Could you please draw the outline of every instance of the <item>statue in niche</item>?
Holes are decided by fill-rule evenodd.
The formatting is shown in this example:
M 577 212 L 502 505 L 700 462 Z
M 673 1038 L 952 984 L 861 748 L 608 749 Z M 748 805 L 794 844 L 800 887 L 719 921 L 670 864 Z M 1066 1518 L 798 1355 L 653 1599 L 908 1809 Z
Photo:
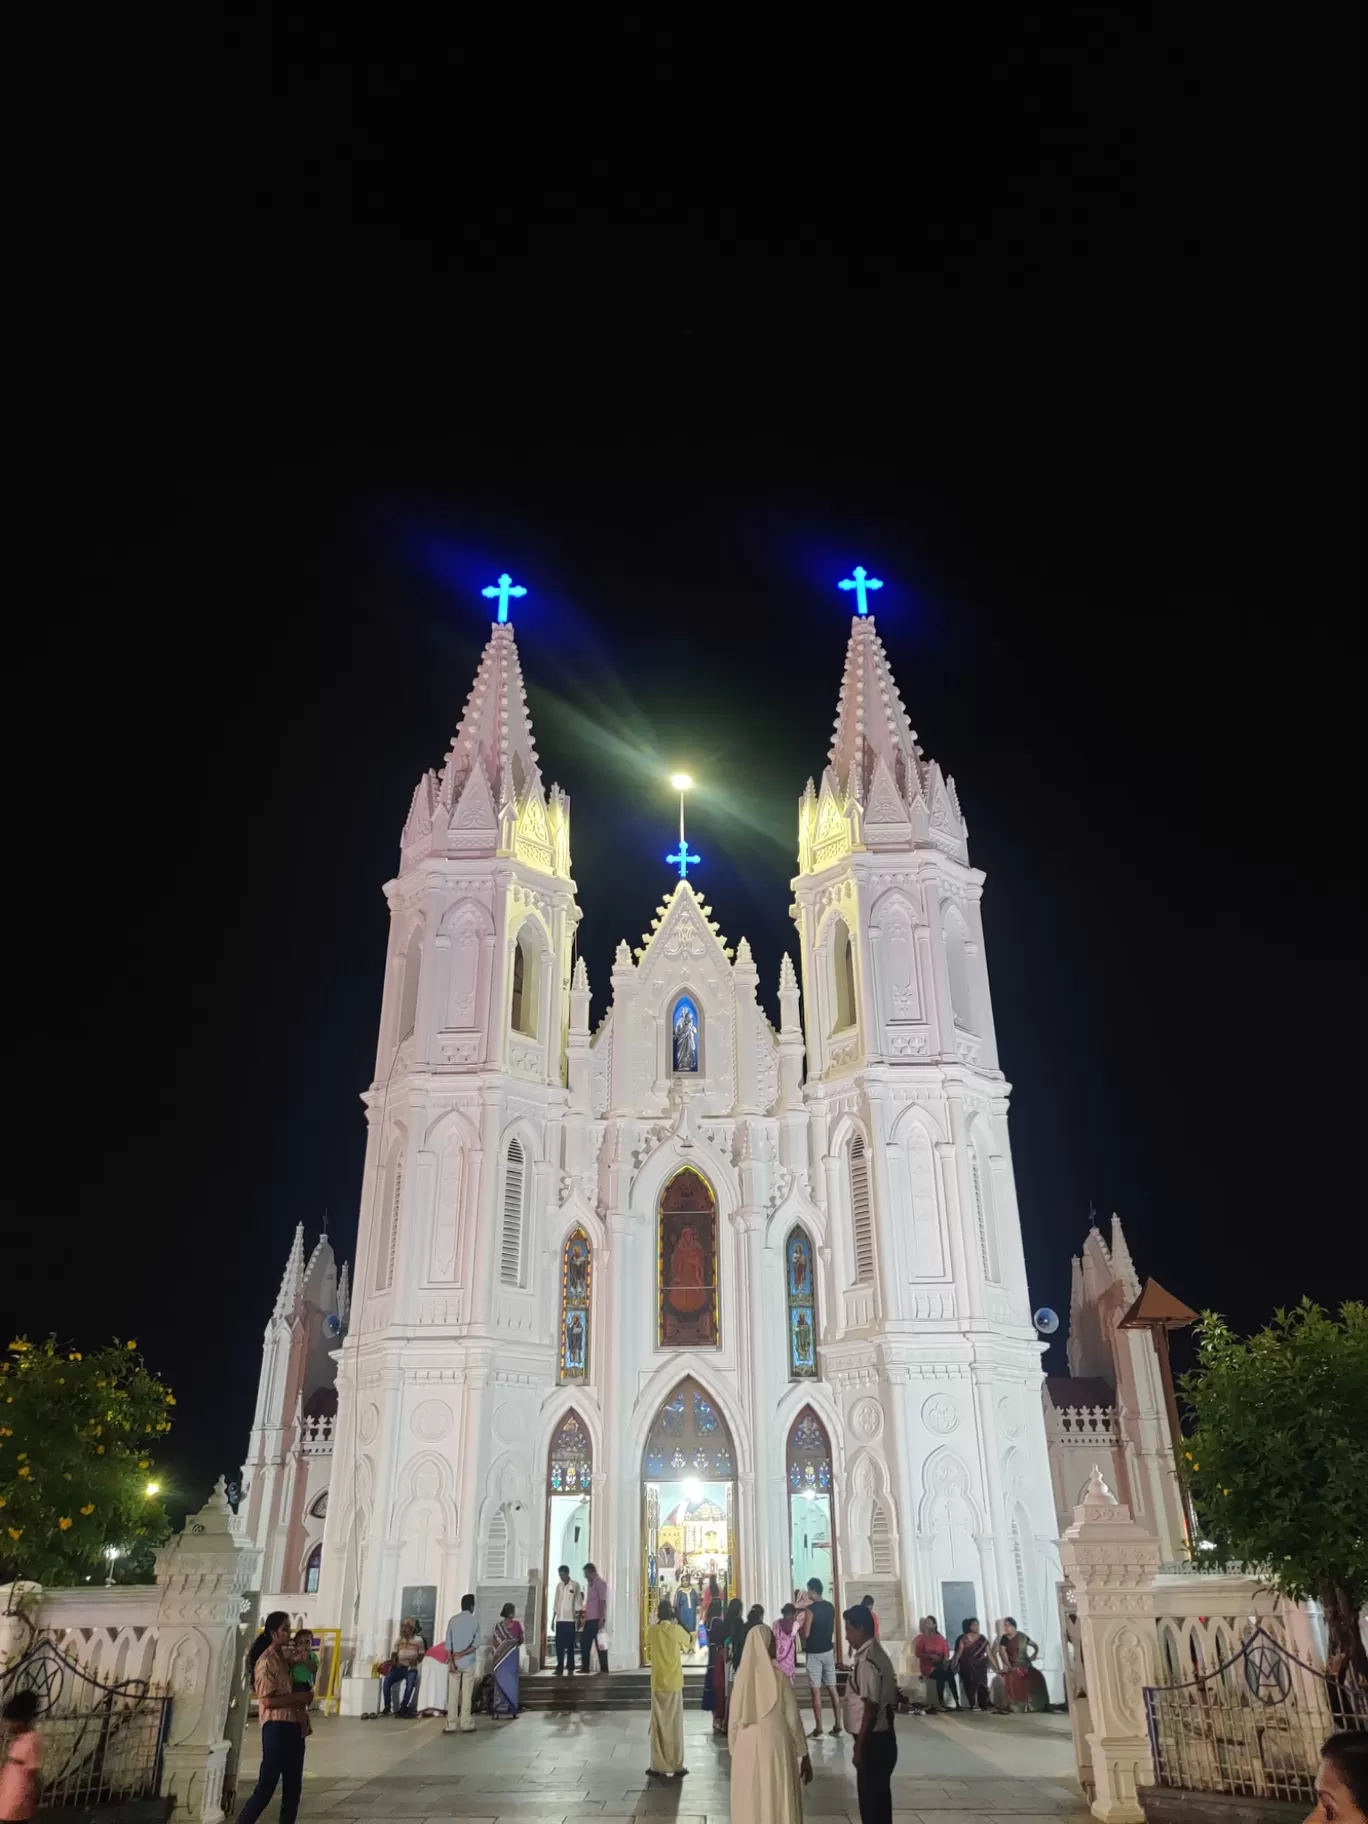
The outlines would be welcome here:
M 687 999 L 682 999 L 676 1007 L 673 1026 L 673 1071 L 678 1072 L 696 1072 L 698 1068 L 698 1028 L 696 1014 L 692 1003 Z

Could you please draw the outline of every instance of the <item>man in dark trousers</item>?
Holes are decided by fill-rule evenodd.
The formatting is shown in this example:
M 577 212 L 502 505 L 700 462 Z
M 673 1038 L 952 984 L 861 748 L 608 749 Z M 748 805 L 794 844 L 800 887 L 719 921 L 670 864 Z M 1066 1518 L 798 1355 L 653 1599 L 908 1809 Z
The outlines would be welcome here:
M 582 1605 L 583 1593 L 579 1584 L 572 1579 L 569 1566 L 562 1563 L 558 1570 L 558 1580 L 553 1589 L 553 1610 L 557 1674 L 573 1676 L 575 1669 L 575 1652 L 576 1618 Z
M 847 1686 L 848 1723 L 853 1737 L 853 1760 L 857 1776 L 857 1793 L 862 1824 L 892 1824 L 891 1780 L 897 1757 L 895 1710 L 898 1695 L 896 1677 L 892 1662 L 874 1635 L 872 1612 L 862 1604 L 845 1610 L 843 1617 L 847 1641 L 854 1657 Z

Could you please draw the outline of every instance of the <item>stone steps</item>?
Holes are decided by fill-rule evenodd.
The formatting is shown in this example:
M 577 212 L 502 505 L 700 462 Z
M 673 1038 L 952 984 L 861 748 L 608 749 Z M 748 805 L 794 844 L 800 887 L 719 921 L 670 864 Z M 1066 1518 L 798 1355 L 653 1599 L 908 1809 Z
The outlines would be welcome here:
M 590 1709 L 621 1711 L 650 1711 L 650 1673 L 645 1668 L 557 1677 L 554 1671 L 543 1671 L 523 1678 L 520 1682 L 520 1706 L 528 1711 L 564 1711 Z M 701 1669 L 686 1669 L 684 1673 L 684 1705 L 686 1710 L 700 1708 L 705 1672 Z

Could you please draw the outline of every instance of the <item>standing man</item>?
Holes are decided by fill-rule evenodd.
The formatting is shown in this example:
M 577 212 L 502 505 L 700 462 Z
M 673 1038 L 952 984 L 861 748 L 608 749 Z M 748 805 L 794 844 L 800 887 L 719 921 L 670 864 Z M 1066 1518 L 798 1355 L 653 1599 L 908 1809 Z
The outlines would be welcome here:
M 833 1718 L 831 1736 L 839 1737 L 841 1732 L 835 1656 L 835 1607 L 824 1598 L 822 1581 L 815 1577 L 809 1580 L 807 1587 L 811 1600 L 807 1608 L 802 1611 L 799 1630 L 805 1646 L 805 1659 L 811 1694 L 815 1725 L 810 1737 L 822 1737 L 822 1689 L 829 1688 Z
M 576 1616 L 583 1600 L 583 1592 L 579 1583 L 572 1580 L 569 1565 L 562 1564 L 558 1570 L 558 1581 L 553 1592 L 553 1615 L 557 1676 L 568 1672 L 572 1677 L 575 1669 L 575 1646 Z
M 600 1633 L 606 1633 L 609 1591 L 607 1583 L 599 1574 L 592 1561 L 583 1567 L 587 1586 L 583 1611 L 583 1626 L 581 1640 L 581 1672 L 587 1674 L 590 1670 L 590 1652 Z M 598 1670 L 606 1673 L 609 1669 L 607 1651 L 602 1648 L 597 1648 Z
M 854 1739 L 853 1760 L 856 1771 L 859 1808 L 862 1824 L 892 1824 L 891 1778 L 898 1758 L 894 1719 L 898 1692 L 894 1668 L 885 1650 L 874 1637 L 871 1611 L 862 1603 L 843 1612 L 847 1641 L 854 1656 L 847 1688 L 848 1722 Z
M 684 1765 L 683 1692 L 682 1655 L 692 1649 L 692 1635 L 679 1625 L 669 1600 L 662 1600 L 658 1606 L 657 1620 L 646 1631 L 646 1652 L 650 1667 L 651 1718 L 649 1776 L 677 1779 L 689 1771 Z
M 448 1692 L 447 1719 L 442 1733 L 474 1732 L 471 1712 L 476 1676 L 477 1623 L 475 1613 L 476 1597 L 469 1593 L 462 1597 L 460 1613 L 449 1620 L 445 1639 L 448 1655 Z

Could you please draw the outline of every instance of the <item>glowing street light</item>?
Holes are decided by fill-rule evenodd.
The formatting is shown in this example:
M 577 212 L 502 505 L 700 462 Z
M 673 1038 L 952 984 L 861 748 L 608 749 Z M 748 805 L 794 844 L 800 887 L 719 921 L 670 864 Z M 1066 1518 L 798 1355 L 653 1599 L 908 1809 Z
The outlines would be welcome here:
M 117 1560 L 123 1556 L 123 1549 L 112 1545 L 104 1547 L 104 1554 L 109 1564 L 109 1571 L 105 1581 L 107 1587 L 112 1587 L 114 1583 L 114 1570 Z
M 146 1484 L 145 1493 L 148 1497 L 154 1497 L 160 1493 L 161 1487 L 160 1483 L 156 1481 L 150 1481 Z

